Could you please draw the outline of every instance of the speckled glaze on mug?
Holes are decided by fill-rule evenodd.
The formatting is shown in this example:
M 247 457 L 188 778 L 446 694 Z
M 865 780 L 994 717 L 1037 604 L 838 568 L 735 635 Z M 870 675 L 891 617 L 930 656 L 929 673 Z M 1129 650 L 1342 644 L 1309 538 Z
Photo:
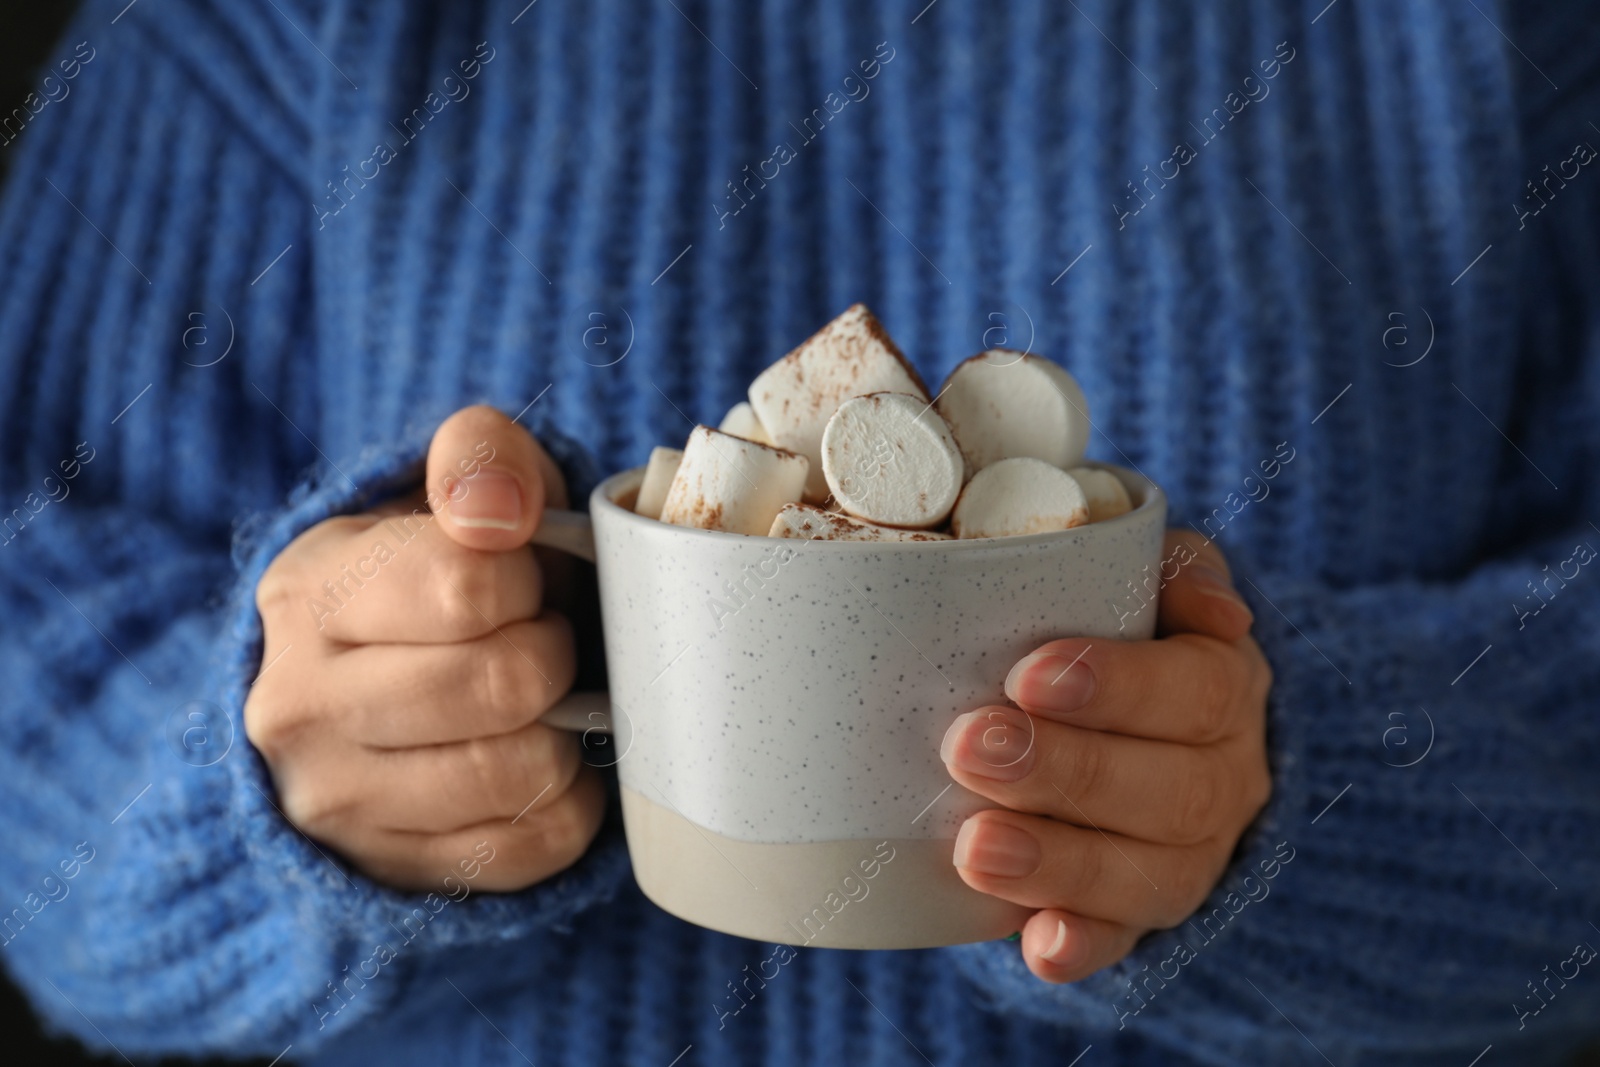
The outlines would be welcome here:
M 1166 506 L 1161 489 L 1133 472 L 1106 466 L 1125 483 L 1136 508 L 1119 518 L 1066 531 L 999 539 L 891 543 L 782 540 L 675 527 L 636 515 L 629 509 L 643 469 L 618 474 L 597 487 L 591 502 L 623 813 L 636 877 L 644 892 L 667 911 L 714 930 L 780 943 L 859 948 L 922 947 L 1007 936 L 1030 912 L 968 889 L 950 864 L 953 840 L 964 818 L 993 804 L 953 783 L 938 754 L 941 738 L 957 714 L 1005 702 L 1003 680 L 1014 662 L 1046 640 L 1064 636 L 1147 639 L 1155 628 L 1154 605 L 1132 613 L 1132 585 L 1160 568 Z

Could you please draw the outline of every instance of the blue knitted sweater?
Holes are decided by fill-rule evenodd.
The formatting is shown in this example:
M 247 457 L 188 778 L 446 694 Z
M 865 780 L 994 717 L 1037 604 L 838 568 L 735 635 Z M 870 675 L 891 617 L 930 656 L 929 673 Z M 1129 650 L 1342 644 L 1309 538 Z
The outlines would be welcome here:
M 1293 0 L 1217 4 L 794 0 L 376 2 L 109 0 L 83 10 L 27 108 L 2 122 L 13 169 L 0 209 L 0 909 L 4 964 L 51 1025 L 127 1055 L 221 1050 L 309 1063 L 668 1064 L 1467 1064 L 1554 1063 L 1600 1016 L 1600 849 L 1600 276 L 1600 28 L 1574 5 Z M 630 465 L 729 407 L 760 368 L 855 299 L 870 304 L 930 381 L 985 345 L 1031 346 L 1072 368 L 1096 408 L 1095 457 L 1140 467 L 1169 490 L 1175 520 L 1213 535 L 1233 560 L 1276 677 L 1269 710 L 1274 796 L 1195 922 L 1147 937 L 1124 962 L 1070 987 L 1033 980 L 1011 942 L 915 952 L 800 951 L 769 980 L 775 947 L 710 933 L 670 918 L 639 895 L 614 823 L 574 868 L 524 892 L 427 903 L 344 870 L 286 824 L 238 718 L 262 645 L 250 592 L 266 565 L 300 530 L 415 483 L 430 429 L 463 404 L 490 401 L 557 443 L 574 481 Z

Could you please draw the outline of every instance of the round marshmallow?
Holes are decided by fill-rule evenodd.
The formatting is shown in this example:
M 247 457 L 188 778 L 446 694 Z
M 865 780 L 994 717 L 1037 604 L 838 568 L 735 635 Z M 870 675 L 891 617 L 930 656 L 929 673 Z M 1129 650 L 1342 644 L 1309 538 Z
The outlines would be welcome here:
M 652 450 L 634 507 L 635 513 L 653 519 L 659 519 L 666 496 L 683 457 L 682 450 L 665 447 L 657 447 Z
M 820 445 L 826 485 L 845 512 L 872 523 L 906 528 L 927 528 L 939 525 L 949 514 L 961 490 L 965 468 L 960 449 L 948 426 L 924 399 L 909 394 L 880 392 L 844 400 L 826 424 Z
M 1068 471 L 1083 490 L 1088 502 L 1090 522 L 1098 522 L 1117 517 L 1132 510 L 1132 501 L 1123 483 L 1113 473 L 1099 468 L 1077 467 Z
M 746 401 L 742 401 L 733 406 L 724 417 L 718 428 L 721 432 L 744 438 L 761 444 L 770 445 L 774 444 L 751 405 Z
M 805 504 L 789 504 L 780 510 L 769 533 L 770 537 L 814 540 L 883 541 L 920 541 L 951 540 L 950 535 L 931 531 L 902 529 L 877 525 Z
M 677 525 L 766 537 L 779 510 L 786 504 L 801 500 L 810 466 L 805 457 L 698 425 L 692 432 L 662 508 L 661 521 Z
M 919 395 L 927 402 L 926 388 L 917 373 L 869 310 L 863 305 L 856 303 L 759 375 L 748 388 L 749 403 L 774 444 L 806 456 L 811 464 L 806 497 L 814 503 L 823 501 L 828 490 L 821 470 L 820 442 L 827 422 L 845 399 L 874 392 L 891 391 Z
M 958 365 L 946 381 L 935 404 L 955 434 L 971 470 L 978 471 L 998 461 L 1015 457 L 1034 457 L 1065 470 L 1082 463 L 1090 432 L 1089 410 L 1083 392 L 1071 373 L 1041 357 L 997 348 L 980 354 Z
M 997 462 L 976 473 L 963 492 L 952 513 L 951 530 L 958 538 L 968 539 L 1025 535 L 1073 528 L 1089 522 L 1088 502 L 1080 484 L 1064 470 L 1032 457 L 1014 457 Z

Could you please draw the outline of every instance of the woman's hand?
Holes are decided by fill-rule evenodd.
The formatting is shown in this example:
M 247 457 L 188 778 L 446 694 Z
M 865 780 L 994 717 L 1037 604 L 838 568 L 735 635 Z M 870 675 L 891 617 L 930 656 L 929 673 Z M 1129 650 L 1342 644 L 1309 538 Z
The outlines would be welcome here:
M 1234 590 L 1221 551 L 1188 532 L 1168 531 L 1168 558 L 1190 559 L 1160 593 L 1157 641 L 1066 639 L 1046 644 L 1017 663 L 1006 678 L 1005 694 L 1021 708 L 989 707 L 962 715 L 949 729 L 940 752 L 956 781 L 1000 805 L 969 817 L 957 836 L 953 859 L 961 878 L 975 889 L 1037 910 L 1023 929 L 1022 951 L 1032 973 L 1049 982 L 1072 982 L 1122 959 L 1145 932 L 1180 925 L 1217 883 L 1240 836 L 1267 801 L 1271 787 L 1265 747 L 1265 706 L 1272 673 L 1249 631 L 1253 616 Z
M 513 890 L 539 881 L 576 862 L 600 827 L 605 795 L 599 774 L 581 761 L 578 737 L 538 723 L 538 718 L 567 692 L 575 675 L 574 635 L 564 617 L 541 609 L 544 582 L 529 541 L 547 502 L 565 506 L 565 489 L 557 466 L 527 432 L 490 407 L 460 410 L 439 426 L 427 458 L 426 498 L 323 522 L 296 538 L 268 567 L 255 593 L 264 628 L 263 668 L 244 708 L 245 732 L 271 768 L 284 815 L 305 834 L 330 846 L 371 877 L 403 889 L 428 886 L 472 863 L 479 842 L 488 841 L 494 858 L 476 875 L 479 888 Z

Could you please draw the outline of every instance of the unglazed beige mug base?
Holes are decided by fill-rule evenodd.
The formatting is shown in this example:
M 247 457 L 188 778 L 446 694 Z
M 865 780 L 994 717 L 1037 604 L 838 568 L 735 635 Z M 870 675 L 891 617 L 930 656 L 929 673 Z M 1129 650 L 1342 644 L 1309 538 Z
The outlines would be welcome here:
M 1032 911 L 978 892 L 961 881 L 952 862 L 952 842 L 947 839 L 864 839 L 783 844 L 742 841 L 704 829 L 637 790 L 621 790 L 625 828 L 639 886 L 654 903 L 679 918 L 716 931 L 766 942 L 817 947 L 864 949 L 913 949 L 1003 938 L 1020 931 Z

